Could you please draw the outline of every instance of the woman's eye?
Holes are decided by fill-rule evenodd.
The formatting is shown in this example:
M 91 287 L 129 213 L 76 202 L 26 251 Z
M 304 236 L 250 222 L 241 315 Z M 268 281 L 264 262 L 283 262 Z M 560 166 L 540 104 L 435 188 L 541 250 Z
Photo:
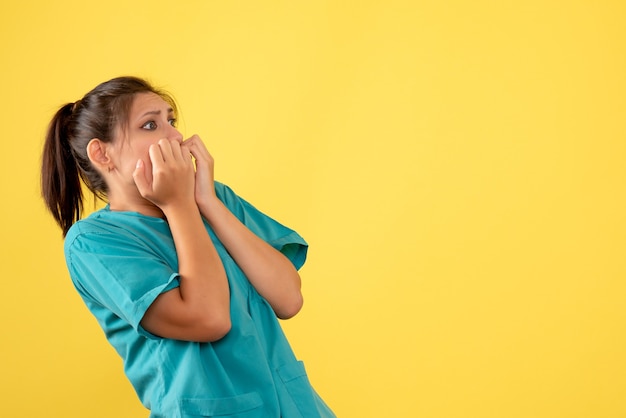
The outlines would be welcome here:
M 146 123 L 142 126 L 142 129 L 151 130 L 155 130 L 157 127 L 156 123 L 154 121 L 150 121 Z
M 176 127 L 177 125 L 177 119 L 173 118 L 171 119 L 168 120 L 168 121 L 171 126 Z

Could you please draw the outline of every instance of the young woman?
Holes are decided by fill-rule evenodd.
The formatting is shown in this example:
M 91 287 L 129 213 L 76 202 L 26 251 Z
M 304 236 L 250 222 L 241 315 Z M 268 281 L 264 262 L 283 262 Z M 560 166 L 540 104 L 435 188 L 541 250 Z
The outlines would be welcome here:
M 176 128 L 176 107 L 172 98 L 139 78 L 121 77 L 100 84 L 77 102 L 63 105 L 53 117 L 45 140 L 42 168 L 42 193 L 47 206 L 64 233 L 66 262 L 75 287 L 103 329 L 104 334 L 123 359 L 125 372 L 152 417 L 335 417 L 311 386 L 302 363 L 297 361 L 277 321 L 297 315 L 303 303 L 298 272 L 306 257 L 307 244 L 298 234 L 255 209 L 226 186 L 213 180 L 213 159 L 197 135 L 185 140 Z M 82 182 L 97 196 L 109 202 L 105 208 L 82 220 Z

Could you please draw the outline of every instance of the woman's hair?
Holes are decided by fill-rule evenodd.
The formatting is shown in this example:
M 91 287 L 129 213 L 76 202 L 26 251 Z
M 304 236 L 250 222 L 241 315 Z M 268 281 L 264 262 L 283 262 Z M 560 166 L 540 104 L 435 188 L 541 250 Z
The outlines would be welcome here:
M 103 178 L 90 162 L 87 153 L 87 145 L 94 137 L 106 143 L 113 141 L 120 128 L 125 128 L 128 121 L 129 112 L 135 95 L 141 93 L 155 93 L 165 100 L 176 112 L 176 104 L 172 97 L 165 92 L 157 89 L 144 80 L 134 77 L 118 77 L 100 84 L 75 103 L 67 103 L 57 111 L 49 125 L 43 150 L 41 186 L 43 199 L 65 236 L 72 225 L 81 218 L 83 207 L 83 194 L 81 186 L 81 180 L 96 197 L 104 200 L 107 192 L 107 186 Z

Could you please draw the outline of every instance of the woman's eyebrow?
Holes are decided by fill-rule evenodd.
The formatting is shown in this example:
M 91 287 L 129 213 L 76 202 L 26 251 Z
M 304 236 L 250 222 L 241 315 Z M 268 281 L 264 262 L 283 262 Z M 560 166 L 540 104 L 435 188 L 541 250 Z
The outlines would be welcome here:
M 161 114 L 161 110 L 151 110 L 141 115 L 139 119 L 146 117 L 144 116 L 153 115 L 159 115 Z M 168 108 L 167 111 L 168 114 L 174 113 L 174 112 L 173 108 Z

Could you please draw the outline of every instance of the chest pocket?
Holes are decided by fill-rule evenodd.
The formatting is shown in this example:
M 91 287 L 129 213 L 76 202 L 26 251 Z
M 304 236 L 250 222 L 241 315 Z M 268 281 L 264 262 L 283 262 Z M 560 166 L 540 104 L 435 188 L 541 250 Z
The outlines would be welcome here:
M 218 417 L 241 418 L 259 418 L 263 417 L 263 402 L 260 396 L 257 392 L 252 392 L 232 397 L 224 398 L 205 399 L 201 398 L 191 398 L 181 399 L 179 402 L 180 409 L 183 417 Z

